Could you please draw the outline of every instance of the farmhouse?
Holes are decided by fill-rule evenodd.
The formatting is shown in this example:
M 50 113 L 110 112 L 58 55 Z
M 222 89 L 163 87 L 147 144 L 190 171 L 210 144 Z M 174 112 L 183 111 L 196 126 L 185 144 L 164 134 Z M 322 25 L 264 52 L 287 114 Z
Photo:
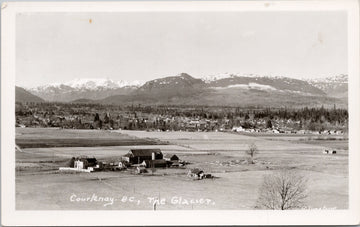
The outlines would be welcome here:
M 96 158 L 84 157 L 76 157 L 78 158 L 72 157 L 70 160 L 69 167 L 60 167 L 59 170 L 62 171 L 74 171 L 87 172 L 91 172 L 95 170 L 93 169 L 99 169 L 99 166 L 97 161 Z
M 95 167 L 97 165 L 97 161 L 96 158 L 92 157 L 93 158 L 85 157 L 76 157 L 78 158 L 73 157 L 70 161 L 70 166 L 71 168 L 86 169 L 89 167 Z
M 132 164 L 140 164 L 144 161 L 147 160 L 154 160 L 163 159 L 163 155 L 160 149 L 131 149 L 127 154 L 122 157 L 123 160 Z

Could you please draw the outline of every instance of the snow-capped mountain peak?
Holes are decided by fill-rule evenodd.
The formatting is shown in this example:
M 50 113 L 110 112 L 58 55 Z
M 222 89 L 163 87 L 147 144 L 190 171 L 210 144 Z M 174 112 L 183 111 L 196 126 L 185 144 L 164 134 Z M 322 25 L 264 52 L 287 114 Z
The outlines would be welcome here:
M 77 89 L 91 89 L 89 90 L 95 89 L 99 87 L 102 87 L 115 88 L 120 86 L 115 82 L 113 80 L 107 79 L 86 79 L 82 78 L 80 79 L 75 79 L 66 83 L 64 83 L 64 85 Z
M 348 83 L 348 75 L 344 74 L 340 74 L 340 75 L 331 76 L 323 78 L 306 79 L 306 81 L 310 82 L 311 83 Z
M 235 77 L 235 75 L 234 74 L 226 73 L 221 73 L 223 74 L 211 75 L 210 75 L 202 77 L 202 79 L 205 83 L 209 83 L 217 80 L 229 78 Z
M 116 81 L 109 79 L 94 79 L 83 78 L 79 79 L 74 79 L 68 82 L 62 83 L 53 83 L 36 87 L 34 88 L 29 88 L 28 91 L 35 95 L 43 98 L 49 101 L 70 101 L 80 99 L 101 99 L 113 95 L 118 95 L 127 94 L 135 90 L 144 83 L 141 81 L 136 81 L 130 82 L 119 80 L 121 81 Z
M 261 76 L 257 74 L 253 74 L 249 73 L 250 74 L 240 73 L 232 73 L 224 72 L 226 73 L 222 73 L 214 75 L 210 75 L 202 77 L 200 78 L 206 83 L 210 83 L 215 81 L 229 78 L 244 77 L 258 78 L 265 77 L 269 77 L 267 76 Z M 279 77 L 277 78 L 281 78 L 283 77 Z
M 30 90 L 36 91 L 36 90 L 55 89 L 67 88 L 79 90 L 90 90 L 105 89 L 103 88 L 110 89 L 114 89 L 126 87 L 138 87 L 140 86 L 145 82 L 141 81 L 137 80 L 138 81 L 129 82 L 121 80 L 119 81 L 115 81 L 110 79 L 100 78 L 90 78 L 92 79 L 86 78 L 77 78 L 68 82 L 62 83 L 53 83 L 33 88 L 30 88 Z
M 131 82 L 120 80 L 121 81 L 116 81 L 109 79 L 87 79 L 81 78 L 83 79 L 75 79 L 69 82 L 63 84 L 70 87 L 78 89 L 90 89 L 90 90 L 99 88 L 105 88 L 112 89 L 126 87 L 133 86 L 137 87 L 142 85 L 144 83 L 141 81 L 135 81 Z
M 321 78 L 307 79 L 306 81 L 310 84 L 322 90 L 330 96 L 341 97 L 347 97 L 348 87 L 348 75 L 344 74 L 339 74 L 341 75 L 329 76 L 331 77 Z

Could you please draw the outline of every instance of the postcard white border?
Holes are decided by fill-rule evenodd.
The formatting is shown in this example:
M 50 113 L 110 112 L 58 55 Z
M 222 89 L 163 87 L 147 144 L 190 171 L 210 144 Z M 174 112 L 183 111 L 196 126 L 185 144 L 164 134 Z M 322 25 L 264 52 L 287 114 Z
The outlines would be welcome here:
M 2 189 L 1 198 L 1 208 L 2 225 L 34 225 L 38 226 L 51 225 L 190 225 L 313 225 L 319 224 L 328 225 L 360 224 L 360 201 L 359 196 L 360 188 L 359 179 L 360 169 L 359 138 L 360 133 L 359 108 L 360 89 L 359 70 L 359 23 L 358 0 L 338 0 L 328 1 L 323 1 L 203 1 L 174 1 L 94 2 L 11 2 L 2 4 L 1 27 L 2 31 L 1 44 L 2 63 L 1 68 L 1 185 Z M 128 12 L 135 11 L 139 12 L 154 11 L 191 11 L 195 12 L 202 11 L 265 11 L 347 11 L 348 15 L 349 107 L 349 166 L 350 171 L 349 180 L 349 210 L 259 211 L 228 211 L 224 210 L 208 211 L 74 211 L 15 211 L 15 156 L 14 152 L 15 142 L 15 118 L 14 114 L 15 106 L 15 17 L 17 13 L 23 12 Z

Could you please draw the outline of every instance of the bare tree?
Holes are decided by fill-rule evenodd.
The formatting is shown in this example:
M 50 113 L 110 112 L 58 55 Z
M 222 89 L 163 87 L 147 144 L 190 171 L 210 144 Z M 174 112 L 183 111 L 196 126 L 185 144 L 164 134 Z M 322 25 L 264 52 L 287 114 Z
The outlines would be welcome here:
M 307 180 L 302 176 L 293 172 L 286 170 L 279 171 L 280 172 L 265 176 L 263 183 L 260 189 L 259 197 L 257 202 L 257 206 L 261 208 L 277 210 L 283 210 L 301 208 L 305 205 L 304 200 L 307 196 Z
M 255 154 L 259 153 L 258 152 L 258 149 L 256 145 L 253 142 L 251 145 L 250 143 L 248 150 L 246 150 L 246 152 L 249 156 L 250 154 L 250 160 L 251 164 L 254 164 L 254 158 Z

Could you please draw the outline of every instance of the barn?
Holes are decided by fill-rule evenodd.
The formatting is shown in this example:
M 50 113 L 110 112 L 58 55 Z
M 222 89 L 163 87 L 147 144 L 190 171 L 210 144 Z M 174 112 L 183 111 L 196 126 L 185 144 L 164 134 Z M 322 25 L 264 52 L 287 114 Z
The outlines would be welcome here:
M 146 160 L 152 160 L 163 159 L 163 155 L 160 149 L 130 149 L 130 150 L 127 154 L 123 156 L 123 160 L 133 164 L 139 164 Z

